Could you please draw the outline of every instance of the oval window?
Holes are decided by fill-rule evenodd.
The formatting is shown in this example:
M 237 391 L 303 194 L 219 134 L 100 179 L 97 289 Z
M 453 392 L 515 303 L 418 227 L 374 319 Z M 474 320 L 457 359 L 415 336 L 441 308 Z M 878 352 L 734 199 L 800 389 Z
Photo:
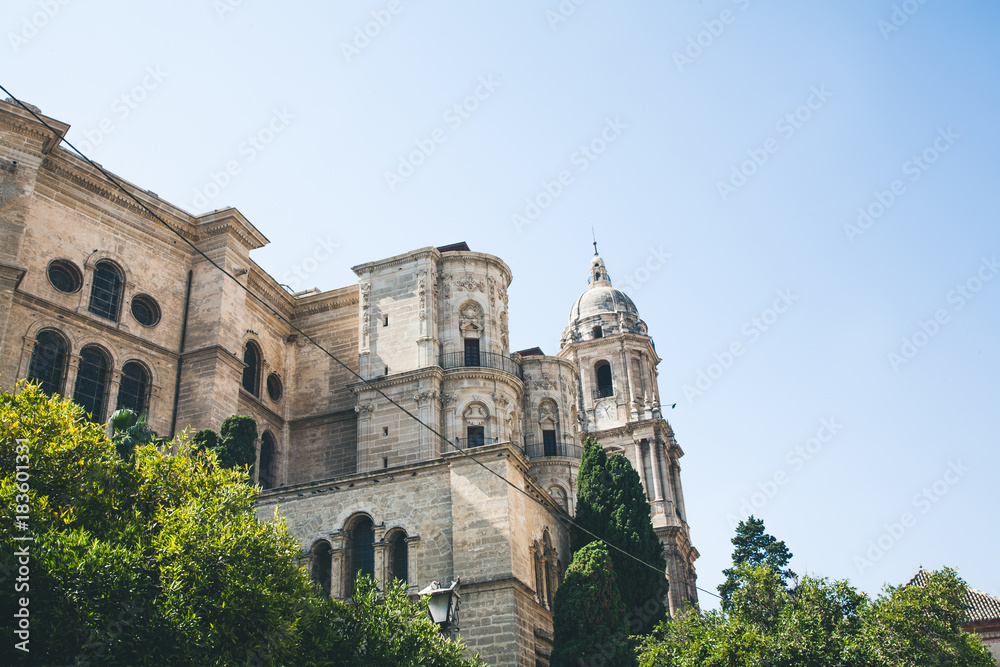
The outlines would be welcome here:
M 65 293 L 72 293 L 78 291 L 82 285 L 82 275 L 73 263 L 65 260 L 55 260 L 49 264 L 47 273 L 50 283 L 58 290 Z
M 145 326 L 154 326 L 160 321 L 160 310 L 155 300 L 148 296 L 144 295 L 140 295 L 133 298 L 131 304 L 131 312 L 136 321 Z
M 279 377 L 276 373 L 272 373 L 267 377 L 266 384 L 267 392 L 272 401 L 277 402 L 282 398 L 283 392 L 283 387 Z

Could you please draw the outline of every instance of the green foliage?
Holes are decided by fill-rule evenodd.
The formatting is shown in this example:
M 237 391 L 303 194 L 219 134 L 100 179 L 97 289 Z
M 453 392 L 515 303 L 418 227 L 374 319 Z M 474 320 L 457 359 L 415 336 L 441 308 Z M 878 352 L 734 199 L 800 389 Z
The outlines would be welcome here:
M 241 415 L 233 415 L 224 420 L 220 429 L 219 446 L 218 451 L 219 463 L 223 468 L 248 467 L 252 470 L 256 457 L 256 449 L 255 444 L 258 434 L 256 421 L 251 416 Z
M 121 408 L 115 412 L 109 420 L 113 433 L 112 439 L 116 446 L 119 456 L 124 459 L 130 459 L 138 445 L 151 443 L 158 440 L 158 436 L 150 427 L 147 420 L 147 414 L 136 415 L 133 411 L 127 408 Z
M 639 476 L 626 457 L 617 455 L 608 457 L 598 442 L 589 439 L 585 444 L 578 476 L 578 497 L 576 522 L 584 529 L 626 552 L 610 549 L 622 601 L 626 608 L 631 631 L 635 634 L 647 634 L 666 614 L 664 600 L 668 586 L 664 572 L 666 567 L 661 544 L 652 526 L 649 506 Z M 578 546 L 590 542 L 595 538 L 579 530 L 575 536 Z
M 214 450 L 219 446 L 219 438 L 218 433 L 211 429 L 203 429 L 198 431 L 192 436 L 191 441 L 197 451 Z
M 995 663 L 989 656 L 978 637 L 962 631 L 961 627 L 967 622 L 963 599 L 968 587 L 952 568 L 931 573 L 926 586 L 905 586 L 887 587 L 884 595 L 862 611 L 862 630 L 852 649 L 852 655 L 862 667 L 922 667 L 928 665 L 953 665 L 967 667 L 994 667 Z
M 695 607 L 660 625 L 639 647 L 640 667 L 925 667 L 930 666 L 991 667 L 995 664 L 978 637 L 960 630 L 965 617 L 960 603 L 966 587 L 952 569 L 934 573 L 926 589 L 905 586 L 886 589 L 884 595 L 873 601 L 844 582 L 806 576 L 792 591 L 786 588 L 784 574 L 769 563 L 753 565 L 743 564 L 732 568 L 737 585 L 731 598 L 730 611 L 701 613 Z
M 605 545 L 599 542 L 592 542 L 577 551 L 556 594 L 554 602 L 554 648 L 550 662 L 551 667 L 568 667 L 613 665 L 617 667 L 628 667 L 636 664 L 635 655 L 629 641 L 629 630 L 625 615 L 625 607 L 620 596 L 612 560 Z
M 428 622 L 416 623 L 424 609 L 397 591 L 387 595 L 384 608 L 372 598 L 369 604 L 352 606 L 316 595 L 297 561 L 301 548 L 280 521 L 261 523 L 255 516 L 256 493 L 243 472 L 220 467 L 212 450 L 195 457 L 192 446 L 180 439 L 161 447 L 154 441 L 136 445 L 129 459 L 123 459 L 100 425 L 90 423 L 79 406 L 58 397 L 48 397 L 34 385 L 20 385 L 17 395 L 0 392 L 0 580 L 12 589 L 17 571 L 13 553 L 26 543 L 13 538 L 30 534 L 30 587 L 17 594 L 30 599 L 30 657 L 35 664 L 156 665 L 348 665 L 357 649 L 355 637 L 343 633 L 362 633 L 370 643 L 392 644 L 396 637 L 407 637 L 422 648 L 420 662 L 390 657 L 380 664 L 457 666 L 479 664 L 458 659 L 464 650 L 453 643 L 432 643 Z M 15 599 L 9 595 L 0 597 L 0 634 L 13 638 Z M 20 655 L 9 640 L 0 647 L 0 664 L 14 664 Z M 18 488 L 15 465 L 29 465 L 28 491 Z M 26 531 L 16 527 L 14 514 L 28 514 Z M 131 417 L 118 416 L 117 426 L 133 421 Z
M 740 567 L 745 566 L 769 565 L 778 572 L 785 583 L 797 575 L 786 567 L 792 556 L 785 543 L 766 533 L 763 521 L 751 516 L 745 521 L 741 521 L 736 529 L 736 534 L 732 541 L 735 548 L 733 554 L 734 567 L 723 571 L 727 579 L 718 587 L 723 610 L 729 611 L 732 598 L 738 589 L 741 582 L 746 580 L 740 576 Z
M 301 624 L 302 648 L 295 656 L 294 664 L 309 667 L 321 665 L 332 667 L 382 667 L 388 665 L 404 667 L 486 667 L 478 657 L 464 658 L 465 648 L 461 641 L 445 641 L 427 613 L 427 598 L 417 601 L 409 600 L 404 582 L 394 581 L 383 594 L 378 590 L 374 581 L 365 576 L 358 576 L 352 603 L 347 604 L 327 598 L 316 598 L 316 604 Z

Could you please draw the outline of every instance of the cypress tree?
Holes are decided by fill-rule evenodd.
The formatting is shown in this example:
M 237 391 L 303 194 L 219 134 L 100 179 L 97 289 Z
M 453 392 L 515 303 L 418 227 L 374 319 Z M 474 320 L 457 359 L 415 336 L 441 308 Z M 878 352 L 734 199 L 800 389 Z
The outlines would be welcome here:
M 251 477 L 253 474 L 253 468 L 256 457 L 256 448 L 255 443 L 258 436 L 257 424 L 253 417 L 242 415 L 233 415 L 224 420 L 220 428 L 219 447 L 219 462 L 222 467 L 229 468 L 249 466 Z
M 647 634 L 666 616 L 665 597 L 668 586 L 664 572 L 666 567 L 661 544 L 652 526 L 649 505 L 638 474 L 625 456 L 616 455 L 608 457 L 598 442 L 589 439 L 585 444 L 578 476 L 578 497 L 576 521 L 583 528 L 625 552 L 611 548 L 609 553 L 614 565 L 621 598 L 626 608 L 631 631 L 635 634 Z M 576 531 L 577 546 L 595 540 L 593 536 L 583 531 Z
M 594 542 L 577 551 L 556 594 L 554 602 L 554 648 L 550 660 L 550 667 L 569 667 L 613 665 L 617 667 L 633 667 L 638 664 L 628 638 L 629 632 L 624 605 L 620 597 L 612 561 L 605 546 L 599 542 Z

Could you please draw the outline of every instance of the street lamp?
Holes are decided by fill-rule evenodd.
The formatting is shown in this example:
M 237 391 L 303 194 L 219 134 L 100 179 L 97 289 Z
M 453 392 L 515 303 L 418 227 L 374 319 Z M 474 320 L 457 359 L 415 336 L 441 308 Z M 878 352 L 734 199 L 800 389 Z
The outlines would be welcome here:
M 437 581 L 433 581 L 429 586 L 417 593 L 422 596 L 430 596 L 428 608 L 432 621 L 440 626 L 442 632 L 458 631 L 458 619 L 460 596 L 459 592 L 460 578 L 457 578 L 448 588 L 442 588 Z

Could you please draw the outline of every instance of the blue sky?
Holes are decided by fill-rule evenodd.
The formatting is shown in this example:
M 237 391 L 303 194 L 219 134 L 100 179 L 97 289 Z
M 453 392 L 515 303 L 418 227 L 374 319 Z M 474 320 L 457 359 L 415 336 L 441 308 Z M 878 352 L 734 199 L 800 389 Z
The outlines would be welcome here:
M 0 22 L 2 85 L 72 127 L 68 138 L 113 172 L 194 213 L 234 205 L 272 241 L 254 258 L 282 282 L 328 289 L 355 282 L 350 266 L 412 249 L 466 240 L 473 249 L 498 255 L 512 267 L 511 346 L 555 353 L 571 304 L 585 288 L 593 226 L 613 280 L 632 295 L 658 346 L 662 398 L 678 405 L 668 415 L 683 449 L 683 480 L 701 587 L 714 590 L 730 558 L 731 519 L 752 509 L 794 553 L 793 569 L 851 581 L 868 592 L 906 581 L 919 567 L 953 566 L 976 588 L 1000 595 L 996 509 L 1000 504 L 1000 349 L 1000 234 L 997 227 L 1000 65 L 996 3 L 931 0 L 572 2 L 435 3 L 411 1 L 267 3 L 262 0 L 190 0 L 158 5 L 10 0 Z

